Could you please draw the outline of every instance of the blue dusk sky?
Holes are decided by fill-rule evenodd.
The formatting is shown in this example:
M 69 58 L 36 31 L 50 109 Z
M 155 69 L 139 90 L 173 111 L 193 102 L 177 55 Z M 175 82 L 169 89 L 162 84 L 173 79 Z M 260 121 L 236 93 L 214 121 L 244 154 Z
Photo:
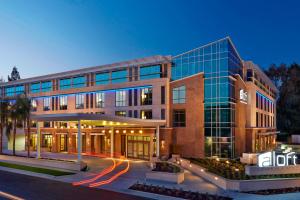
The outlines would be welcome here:
M 284 63 L 300 62 L 300 1 L 294 0 L 274 0 L 270 1 L 254 0 L 204 0 L 162 0 L 158 1 L 140 0 L 108 0 L 104 1 L 88 0 L 0 0 L 0 75 L 6 79 L 13 66 L 17 66 L 23 79 L 24 78 L 75 69 L 87 66 L 94 66 L 155 55 L 175 55 L 224 37 L 230 36 L 241 56 L 245 60 L 252 60 L 264 68 L 273 63 L 279 64 Z

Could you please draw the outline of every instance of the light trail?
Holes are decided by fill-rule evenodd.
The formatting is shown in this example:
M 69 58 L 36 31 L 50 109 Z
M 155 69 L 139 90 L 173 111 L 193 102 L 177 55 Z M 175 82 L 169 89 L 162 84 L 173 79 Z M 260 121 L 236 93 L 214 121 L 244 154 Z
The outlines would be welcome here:
M 98 179 L 107 174 L 111 172 L 124 161 L 120 160 L 122 161 L 118 161 L 117 165 L 115 159 L 112 159 L 113 163 L 113 165 L 107 168 L 102 171 L 96 176 L 90 179 L 85 180 L 77 182 L 75 182 L 74 181 L 73 186 L 76 186 L 84 184 L 90 183 L 97 180 Z
M 10 194 L 0 191 L 0 197 L 2 197 L 12 200 L 25 200 L 22 198 L 18 197 L 11 194 Z
M 103 185 L 108 184 L 115 180 L 116 179 L 120 176 L 128 171 L 130 166 L 129 161 L 125 161 L 127 162 L 127 167 L 123 170 L 116 174 L 110 178 L 106 180 L 94 183 L 89 185 L 89 187 L 97 187 Z

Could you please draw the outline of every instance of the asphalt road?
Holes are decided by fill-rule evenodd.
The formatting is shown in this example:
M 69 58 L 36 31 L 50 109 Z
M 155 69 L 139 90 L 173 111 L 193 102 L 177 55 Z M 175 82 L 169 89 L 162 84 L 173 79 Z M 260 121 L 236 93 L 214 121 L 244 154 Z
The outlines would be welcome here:
M 14 195 L 27 200 L 66 200 L 70 199 L 75 200 L 83 200 L 87 199 L 91 200 L 95 199 L 100 200 L 142 200 L 147 198 L 140 197 L 119 193 L 105 190 L 101 189 L 97 189 L 85 187 L 75 187 L 70 184 L 41 178 L 18 174 L 8 172 L 4 171 L 0 171 L 0 191 Z M 0 197 L 0 199 L 5 199 L 3 198 Z

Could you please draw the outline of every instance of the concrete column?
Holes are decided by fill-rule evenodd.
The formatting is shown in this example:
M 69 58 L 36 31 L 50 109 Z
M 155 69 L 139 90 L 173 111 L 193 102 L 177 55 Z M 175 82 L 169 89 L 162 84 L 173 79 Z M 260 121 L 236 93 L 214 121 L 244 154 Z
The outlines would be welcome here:
M 82 142 L 81 127 L 81 122 L 82 121 L 78 120 L 78 125 L 77 140 L 77 151 L 78 157 L 77 161 L 80 162 L 81 162 L 82 158 L 82 154 L 81 156 L 82 150 Z
M 160 154 L 160 141 L 159 143 L 160 139 L 160 128 L 158 125 L 156 128 L 156 157 L 158 158 Z
M 40 126 L 40 122 L 38 122 L 36 123 L 37 129 L 37 152 L 36 157 L 38 160 L 41 156 L 40 157 L 41 153 L 41 143 L 40 145 L 41 141 L 41 135 Z
M 110 152 L 112 159 L 114 156 L 114 129 L 112 126 L 110 130 L 111 131 L 110 135 L 111 145 L 110 144 L 111 148 Z
M 127 150 L 128 146 L 128 142 L 127 133 L 125 135 L 125 156 L 127 159 L 128 152 L 128 148 Z

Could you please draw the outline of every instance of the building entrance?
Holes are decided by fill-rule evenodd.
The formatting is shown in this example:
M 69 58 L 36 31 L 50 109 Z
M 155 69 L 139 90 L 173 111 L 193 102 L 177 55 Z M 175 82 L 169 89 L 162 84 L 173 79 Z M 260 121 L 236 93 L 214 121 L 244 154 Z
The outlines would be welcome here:
M 127 136 L 127 157 L 130 158 L 138 159 L 149 160 L 150 158 L 150 137 L 148 136 Z
M 60 136 L 59 134 L 60 140 L 60 144 L 59 148 L 60 152 L 64 152 L 68 151 L 67 145 L 68 137 L 66 134 L 61 134 Z

